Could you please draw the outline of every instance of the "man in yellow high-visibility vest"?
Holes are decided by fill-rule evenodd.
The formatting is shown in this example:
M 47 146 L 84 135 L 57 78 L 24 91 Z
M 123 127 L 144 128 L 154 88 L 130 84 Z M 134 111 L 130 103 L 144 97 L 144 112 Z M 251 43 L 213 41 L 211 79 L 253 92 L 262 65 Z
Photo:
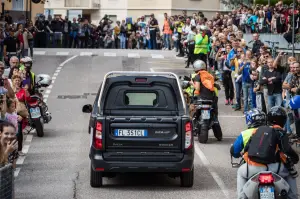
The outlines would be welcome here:
M 206 63 L 207 63 L 207 55 L 209 51 L 209 38 L 207 34 L 206 33 L 206 26 L 202 26 L 204 25 L 200 26 L 200 30 L 196 36 L 195 39 L 194 60 L 200 59 Z
M 179 55 L 178 53 L 177 57 L 184 57 L 184 53 L 183 48 L 181 41 L 182 35 L 182 29 L 184 26 L 184 19 L 181 15 L 179 18 L 179 22 L 176 23 L 176 28 L 178 36 L 178 41 L 177 39 L 178 45 Z

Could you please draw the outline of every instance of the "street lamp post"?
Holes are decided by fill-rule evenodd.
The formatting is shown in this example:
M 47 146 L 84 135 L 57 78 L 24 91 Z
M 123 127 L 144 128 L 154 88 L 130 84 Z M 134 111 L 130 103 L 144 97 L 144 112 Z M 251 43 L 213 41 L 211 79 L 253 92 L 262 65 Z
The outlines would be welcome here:
M 293 0 L 293 12 L 292 23 L 293 21 L 292 25 L 293 29 L 292 27 L 292 56 L 295 57 L 295 51 L 294 53 L 295 49 L 295 0 Z

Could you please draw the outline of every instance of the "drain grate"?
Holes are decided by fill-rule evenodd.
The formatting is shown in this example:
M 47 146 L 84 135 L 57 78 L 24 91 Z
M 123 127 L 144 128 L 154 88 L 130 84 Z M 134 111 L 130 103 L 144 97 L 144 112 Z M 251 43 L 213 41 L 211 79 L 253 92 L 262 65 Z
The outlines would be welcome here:
M 82 95 L 58 95 L 58 97 L 56 98 L 61 99 L 87 99 L 87 96 L 95 96 L 98 94 L 96 93 L 85 93 Z

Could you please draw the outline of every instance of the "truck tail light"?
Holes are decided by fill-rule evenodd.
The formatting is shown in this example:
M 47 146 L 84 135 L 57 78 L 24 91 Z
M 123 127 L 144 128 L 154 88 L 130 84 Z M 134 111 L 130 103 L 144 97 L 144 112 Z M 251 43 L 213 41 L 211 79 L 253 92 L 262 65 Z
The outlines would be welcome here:
M 192 131 L 191 122 L 187 122 L 185 125 L 185 149 L 187 150 L 192 148 L 193 147 L 192 138 L 193 134 L 192 136 Z
M 103 148 L 102 135 L 102 123 L 100 122 L 96 122 L 96 129 L 94 139 L 94 147 L 97 149 L 101 149 Z

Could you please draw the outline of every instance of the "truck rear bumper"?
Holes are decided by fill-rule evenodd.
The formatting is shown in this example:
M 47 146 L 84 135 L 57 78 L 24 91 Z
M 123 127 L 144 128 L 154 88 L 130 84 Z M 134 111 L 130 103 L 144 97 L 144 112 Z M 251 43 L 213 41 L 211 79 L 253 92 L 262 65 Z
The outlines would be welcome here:
M 182 160 L 178 162 L 125 162 L 121 160 L 119 161 L 107 161 L 103 159 L 102 155 L 96 155 L 90 156 L 91 158 L 91 162 L 93 170 L 105 172 L 126 173 L 143 172 L 164 173 L 185 172 L 193 168 L 194 160 L 194 154 L 192 153 L 188 153 L 190 154 L 185 154 Z

